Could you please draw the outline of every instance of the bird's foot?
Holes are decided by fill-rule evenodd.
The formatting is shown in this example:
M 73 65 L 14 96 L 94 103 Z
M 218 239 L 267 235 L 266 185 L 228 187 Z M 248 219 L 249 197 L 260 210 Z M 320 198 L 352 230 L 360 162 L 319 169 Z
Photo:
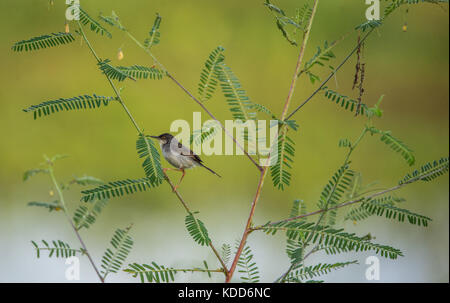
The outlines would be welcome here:
M 177 185 L 173 187 L 173 191 L 174 193 L 177 192 L 177 187 L 178 189 L 179 185 Z

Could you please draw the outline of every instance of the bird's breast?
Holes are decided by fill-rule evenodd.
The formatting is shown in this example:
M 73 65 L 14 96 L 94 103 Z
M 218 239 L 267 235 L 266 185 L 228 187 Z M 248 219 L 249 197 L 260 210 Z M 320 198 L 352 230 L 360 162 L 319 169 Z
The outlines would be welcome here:
M 180 169 L 190 168 L 196 166 L 197 163 L 189 156 L 185 156 L 180 154 L 175 153 L 170 150 L 170 146 L 162 146 L 162 153 L 165 159 L 173 166 Z

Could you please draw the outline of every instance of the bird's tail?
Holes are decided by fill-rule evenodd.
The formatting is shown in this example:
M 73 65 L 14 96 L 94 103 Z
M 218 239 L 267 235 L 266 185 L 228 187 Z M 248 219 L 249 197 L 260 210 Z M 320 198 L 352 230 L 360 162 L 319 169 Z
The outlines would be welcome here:
M 221 176 L 211 169 L 201 163 L 199 163 L 200 165 L 201 166 L 208 170 L 212 173 L 218 176 L 218 177 L 222 177 Z

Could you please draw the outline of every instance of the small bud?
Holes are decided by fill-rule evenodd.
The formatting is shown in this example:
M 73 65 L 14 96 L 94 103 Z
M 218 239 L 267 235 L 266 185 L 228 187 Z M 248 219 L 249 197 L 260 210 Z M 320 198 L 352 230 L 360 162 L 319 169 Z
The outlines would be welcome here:
M 65 33 L 69 33 L 70 32 L 69 25 L 66 21 L 65 26 Z
M 407 30 L 407 23 L 405 23 L 402 28 L 403 32 L 406 32 Z
M 123 52 L 120 48 L 117 54 L 117 58 L 119 61 L 123 59 L 124 57 L 124 56 Z
M 49 193 L 50 196 L 54 196 L 54 191 L 52 190 L 50 190 Z

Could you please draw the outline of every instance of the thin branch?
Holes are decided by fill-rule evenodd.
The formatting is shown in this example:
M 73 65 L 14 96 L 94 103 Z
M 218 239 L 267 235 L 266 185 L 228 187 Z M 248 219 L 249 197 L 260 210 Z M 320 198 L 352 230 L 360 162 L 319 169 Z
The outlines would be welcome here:
M 167 175 L 165 171 L 164 174 L 166 178 L 166 180 L 172 189 L 172 190 L 176 195 L 188 214 L 190 214 L 194 216 L 192 212 L 185 201 L 184 200 Z M 210 247 L 213 252 L 222 266 L 223 267 L 223 271 L 227 276 L 228 272 L 228 271 L 227 267 L 211 241 L 210 240 L 209 245 Z
M 55 177 L 53 169 L 53 163 L 51 162 L 49 163 L 49 167 L 48 169 L 50 177 L 57 192 L 60 200 L 63 211 L 67 220 L 74 231 L 80 243 L 83 248 L 84 252 L 87 256 L 98 277 L 102 283 L 104 283 L 104 279 L 100 273 L 87 248 L 83 240 L 75 226 L 67 211 L 67 210 L 63 194 L 61 189 Z
M 251 226 L 257 203 L 259 200 L 264 181 L 267 174 L 268 169 L 267 165 L 262 169 L 255 196 L 253 200 L 249 216 L 239 246 L 228 274 L 225 282 L 230 282 L 236 268 L 238 262 L 243 250 L 249 234 L 251 231 Z M 315 0 L 312 11 L 308 26 L 305 32 L 301 46 L 294 74 L 292 79 L 291 84 L 288 95 L 285 102 L 281 117 L 281 120 L 284 121 L 293 95 L 294 93 L 297 81 L 301 68 L 305 51 L 309 38 L 314 18 L 316 13 L 319 0 Z
M 237 251 L 235 257 L 226 277 L 226 283 L 230 282 L 235 270 L 241 254 L 244 248 L 252 224 L 252 220 L 255 212 L 256 206 L 260 196 L 266 174 L 268 170 L 267 167 L 264 167 L 260 177 L 255 196 L 253 200 L 249 216 L 245 227 L 244 232 L 242 237 Z
M 337 209 L 369 200 L 376 197 L 381 196 L 387 193 L 398 190 L 407 185 L 421 180 L 425 179 L 430 176 L 447 169 L 447 167 L 442 167 L 437 170 L 434 170 L 427 174 L 413 178 L 403 183 L 398 185 L 378 192 L 367 196 L 345 202 L 342 203 L 328 209 L 323 209 L 319 210 L 309 213 L 293 217 L 270 223 L 265 225 L 261 225 L 250 229 L 253 231 L 266 229 L 269 226 L 274 226 L 278 224 L 285 223 L 297 220 L 303 218 L 313 216 L 331 210 Z
M 359 42 L 357 45 L 345 58 L 330 74 L 313 93 L 302 103 L 291 113 L 286 117 L 286 120 L 288 120 L 296 113 L 313 98 L 316 94 L 322 90 L 322 89 L 328 82 L 341 68 L 352 56 L 359 48 L 362 44 L 374 30 L 376 28 L 372 28 Z
M 171 271 L 176 272 L 188 272 L 195 273 L 193 272 L 212 273 L 223 273 L 223 269 L 205 269 L 199 268 L 185 269 L 181 268 L 177 269 L 173 268 L 166 268 L 168 269 L 152 270 L 151 269 L 139 271 L 126 269 L 125 272 L 132 274 L 149 273 L 163 273 Z
M 121 97 L 119 90 L 116 87 L 109 76 L 105 74 L 106 77 L 110 85 L 114 91 L 119 102 L 132 122 L 139 134 L 143 134 L 142 133 L 141 129 L 137 123 L 129 110 Z M 99 64 L 102 61 L 96 53 L 89 41 L 84 31 L 80 22 L 78 20 L 78 26 L 79 24 L 80 31 L 84 40 L 88 46 L 91 52 L 96 59 Z
M 329 206 L 330 200 L 336 189 L 338 185 L 340 178 L 337 180 L 335 180 L 334 184 L 331 190 L 327 200 L 322 210 L 321 214 L 314 227 L 312 232 L 303 245 L 303 248 L 306 248 L 313 237 L 325 215 L 330 210 Z M 360 136 L 356 139 L 355 143 L 351 144 L 348 152 L 345 158 L 344 162 L 340 168 L 341 169 L 345 168 L 349 163 L 349 159 L 353 152 L 362 140 L 367 132 L 368 132 L 368 128 L 365 126 Z M 282 282 L 295 267 L 300 263 L 304 262 L 305 256 L 302 260 L 292 263 L 286 272 L 279 277 L 275 282 Z M 306 255 L 308 256 L 311 254 L 314 249 L 313 249 Z
M 311 234 L 308 241 L 305 245 L 307 245 L 314 233 L 316 228 L 326 212 L 330 210 L 333 210 L 351 205 L 369 200 L 375 197 L 380 196 L 385 194 L 399 189 L 406 185 L 426 178 L 434 174 L 448 168 L 443 167 L 439 169 L 431 172 L 425 175 L 421 176 L 411 179 L 406 182 L 385 190 L 376 193 L 368 196 L 342 203 L 333 207 L 327 209 L 323 209 L 310 213 L 290 218 L 276 222 L 274 222 L 264 226 L 258 226 L 251 231 L 267 228 L 267 226 L 273 226 L 279 224 L 297 220 L 298 219 L 319 214 L 321 214 L 321 216 L 317 222 L 314 230 Z M 275 282 L 282 282 L 287 276 L 298 264 L 302 262 L 313 253 L 317 250 L 317 246 L 306 254 L 300 262 L 292 263 L 286 272 L 278 278 Z
M 119 92 L 109 76 L 105 74 L 105 76 L 110 84 L 116 95 L 120 103 L 135 127 L 139 134 L 144 135 L 141 129 L 128 109 L 125 103 L 121 97 Z M 191 213 L 187 204 L 181 196 L 178 191 L 176 191 L 169 177 L 165 173 L 165 179 L 172 188 L 173 191 L 187 212 Z M 96 53 L 89 41 L 84 31 L 80 22 L 78 22 L 80 28 L 80 32 L 84 40 L 88 46 L 91 52 L 98 62 L 102 62 Z M 209 245 L 221 264 L 224 268 L 224 272 L 227 272 L 227 269 L 223 261 L 210 241 Z M 147 143 L 147 149 L 151 148 Z M 149 152 L 150 154 L 150 149 Z

